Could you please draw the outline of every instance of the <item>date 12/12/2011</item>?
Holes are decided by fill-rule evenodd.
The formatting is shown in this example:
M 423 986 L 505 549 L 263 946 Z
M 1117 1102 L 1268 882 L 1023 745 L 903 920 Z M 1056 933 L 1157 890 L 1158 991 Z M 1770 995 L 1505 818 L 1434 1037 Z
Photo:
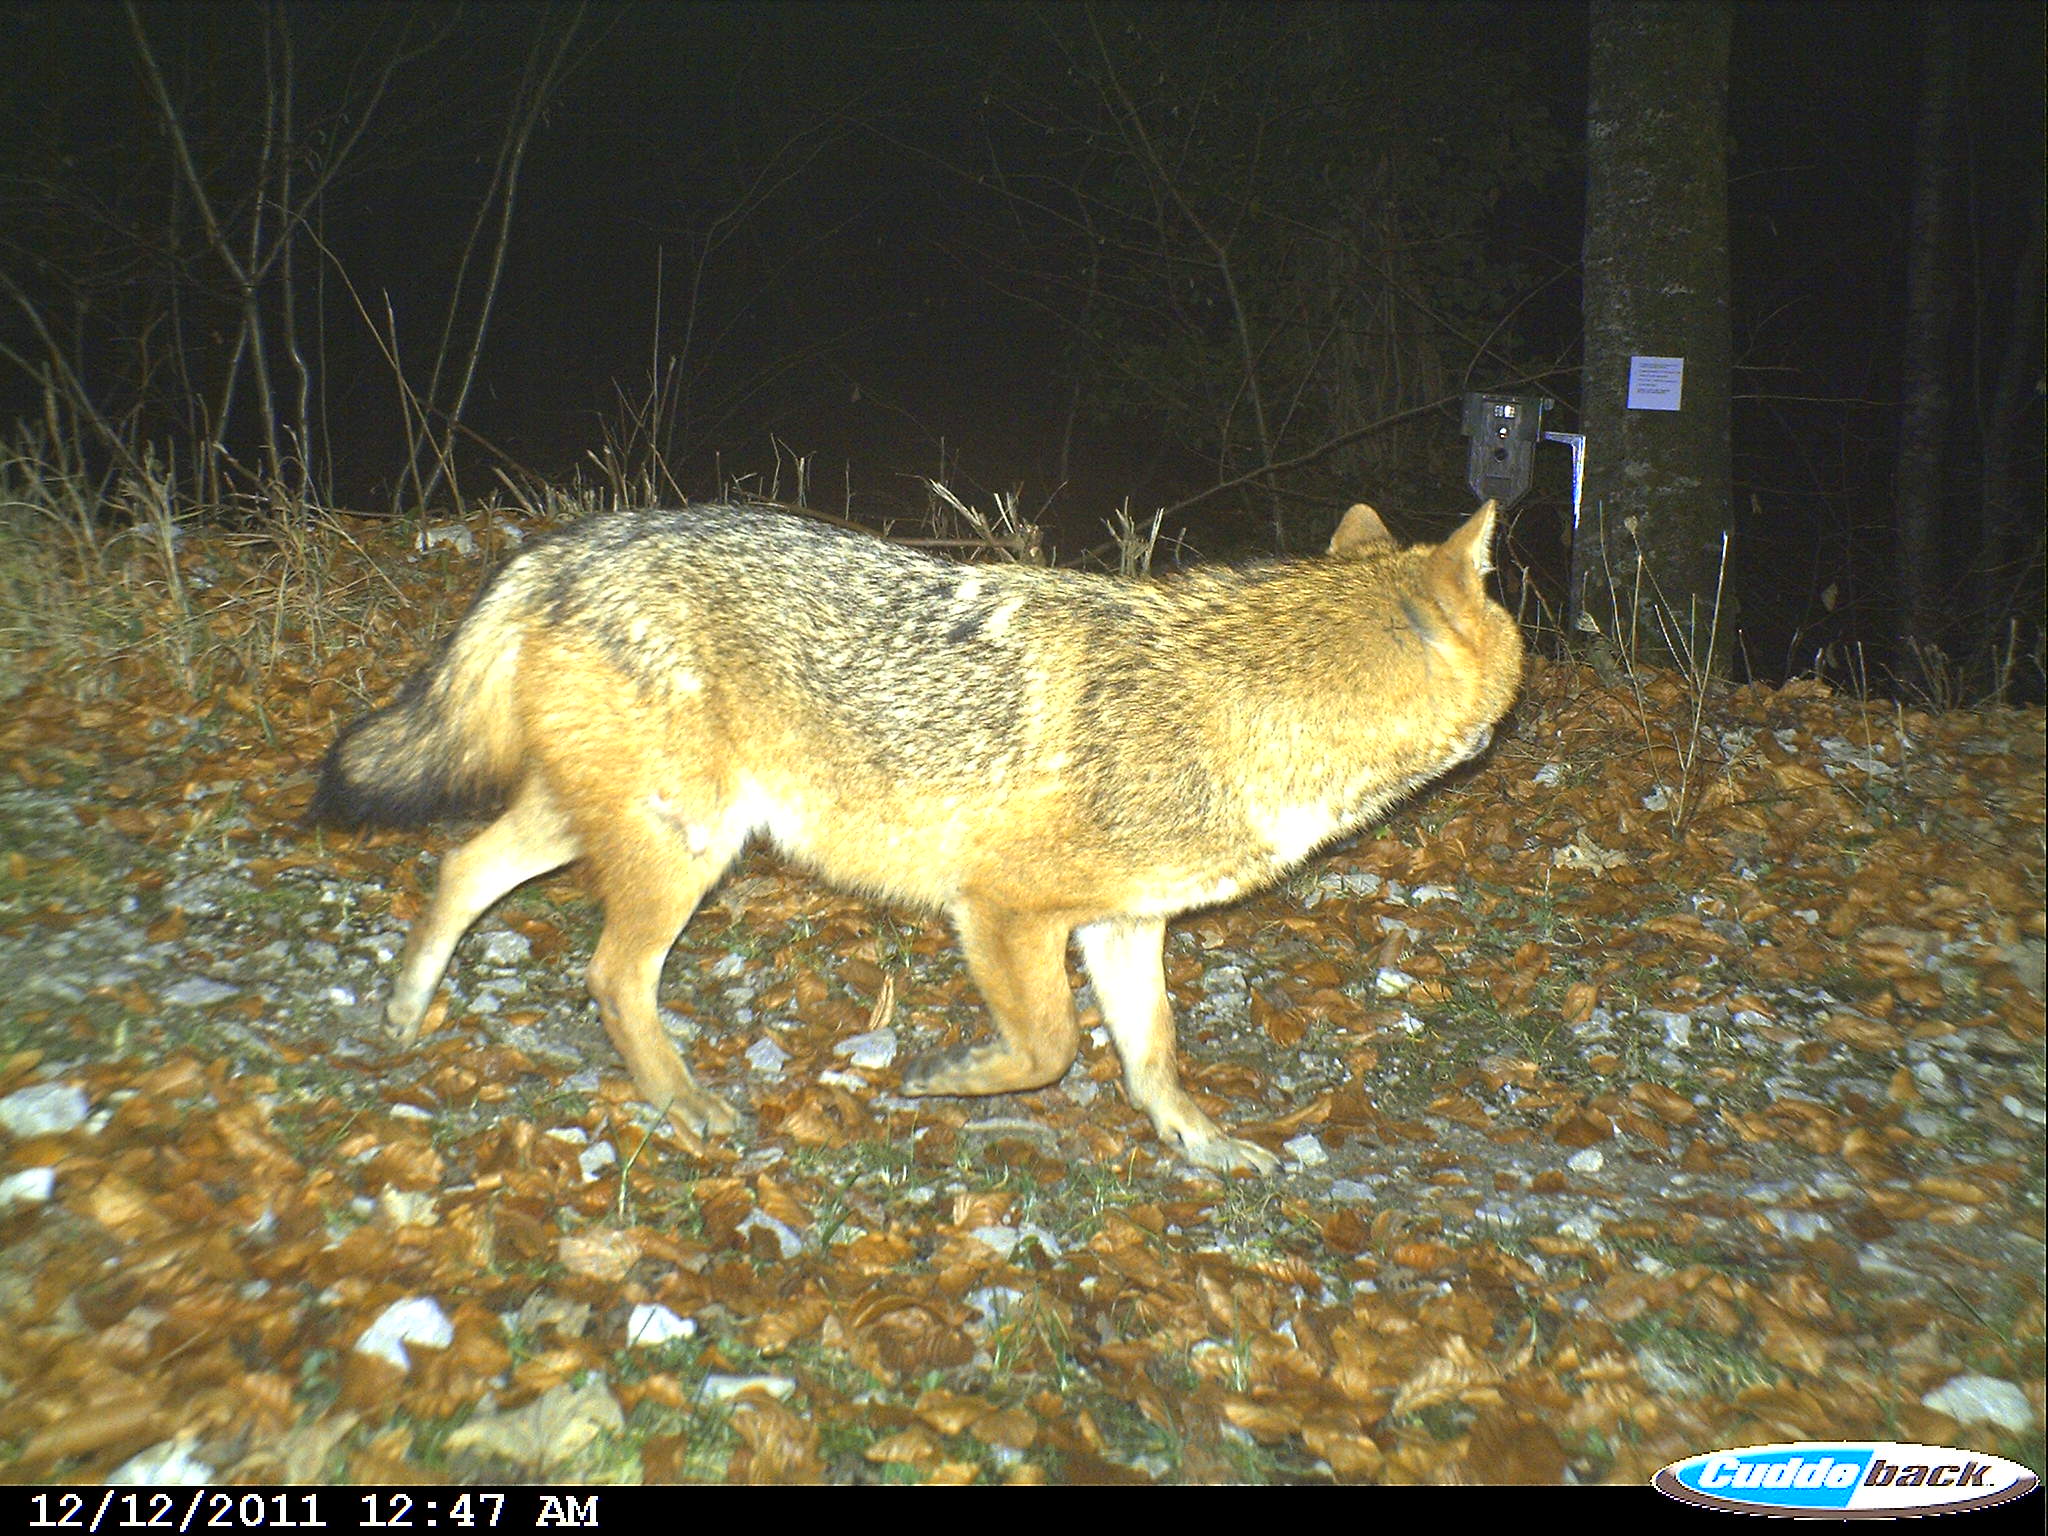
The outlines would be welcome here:
M 24 1529 L 108 1536 L 123 1532 L 156 1532 L 195 1536 L 211 1532 L 348 1532 L 601 1530 L 599 1492 L 535 1488 L 474 1489 L 385 1487 L 352 1489 L 260 1488 L 101 1489 L 47 1488 L 23 1491 L 26 1502 Z M 604 1503 L 617 1503 L 622 1489 L 604 1489 Z

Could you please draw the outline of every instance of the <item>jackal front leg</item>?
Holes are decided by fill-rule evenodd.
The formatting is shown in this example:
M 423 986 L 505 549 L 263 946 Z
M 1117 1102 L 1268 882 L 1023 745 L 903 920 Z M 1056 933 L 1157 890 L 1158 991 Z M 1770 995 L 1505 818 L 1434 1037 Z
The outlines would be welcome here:
M 1000 1043 L 955 1047 L 927 1054 L 908 1063 L 902 1075 L 902 1090 L 909 1095 L 984 1095 L 1027 1090 L 1055 1082 L 1067 1072 L 1077 1054 L 1079 1033 L 1065 963 L 1069 927 L 1055 919 L 965 903 L 953 913 L 970 971 L 983 995 L 1001 1037 Z
M 1221 1172 L 1247 1171 L 1269 1176 L 1280 1170 L 1278 1157 L 1252 1142 L 1227 1135 L 1187 1094 L 1178 1077 L 1174 1027 L 1163 971 L 1164 921 L 1111 919 L 1077 929 L 1084 960 L 1107 1026 L 1125 1067 L 1127 1090 L 1133 1103 L 1150 1117 L 1161 1137 L 1191 1163 Z

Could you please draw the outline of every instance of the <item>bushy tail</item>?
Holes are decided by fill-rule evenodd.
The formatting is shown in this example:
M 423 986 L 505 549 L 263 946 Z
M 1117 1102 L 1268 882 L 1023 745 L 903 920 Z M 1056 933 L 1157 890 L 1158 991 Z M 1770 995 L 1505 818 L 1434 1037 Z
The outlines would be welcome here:
M 434 660 L 412 677 L 390 704 L 347 726 L 325 757 L 305 820 L 336 825 L 416 826 L 442 817 L 484 814 L 496 810 L 516 780 L 525 748 L 511 695 L 521 638 L 511 615 L 485 601 L 472 611 Z

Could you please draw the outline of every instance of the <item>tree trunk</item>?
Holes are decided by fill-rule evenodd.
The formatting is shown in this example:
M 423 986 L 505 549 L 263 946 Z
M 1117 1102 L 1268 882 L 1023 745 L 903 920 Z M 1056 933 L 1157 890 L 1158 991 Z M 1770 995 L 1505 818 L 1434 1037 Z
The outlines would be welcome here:
M 2043 204 L 2035 201 L 2029 237 L 2015 271 L 2001 363 L 1984 427 L 1984 466 L 1977 590 L 1971 600 L 1980 618 L 1974 653 L 1988 667 L 1991 682 L 2002 690 L 2005 680 L 1993 663 L 2008 642 L 2008 627 L 2015 618 L 2038 625 L 2038 575 L 2033 602 L 2027 602 L 2028 572 L 2039 572 L 2041 525 L 2038 498 L 2028 498 L 2016 484 L 2015 466 L 2031 412 L 2036 408 L 2042 371 L 2043 289 L 2048 253 L 2044 253 Z M 2039 442 L 2038 421 L 2030 441 Z
M 1958 292 L 1950 262 L 1951 196 L 1961 69 L 1960 37 L 1950 8 L 1938 4 L 1927 9 L 1919 119 L 1914 148 L 1914 183 L 1907 251 L 1907 302 L 1902 373 L 1902 401 L 1894 509 L 1894 561 L 1897 614 L 1895 669 L 1901 680 L 1927 694 L 1939 687 L 1941 622 L 1943 564 L 1935 533 L 1941 519 L 1943 450 L 1949 419 L 1949 343 Z
M 1731 13 L 1727 4 L 1637 0 L 1593 0 L 1590 11 L 1582 424 L 1587 440 L 1586 512 L 1574 542 L 1572 598 L 1580 628 L 1593 627 L 1632 655 L 1676 660 L 1698 673 L 1732 635 L 1732 611 L 1716 613 L 1731 517 L 1729 408 L 1732 343 L 1729 310 L 1725 116 Z M 1631 409 L 1627 402 L 1632 357 L 1683 358 L 1680 410 Z

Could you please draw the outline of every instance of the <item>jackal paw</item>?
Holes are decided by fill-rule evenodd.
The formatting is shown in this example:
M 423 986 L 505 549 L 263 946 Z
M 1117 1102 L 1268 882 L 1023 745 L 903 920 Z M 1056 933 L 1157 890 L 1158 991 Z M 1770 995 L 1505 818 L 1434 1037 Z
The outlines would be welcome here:
M 955 1046 L 918 1056 L 905 1064 L 900 1078 L 901 1090 L 906 1096 L 958 1095 L 975 1096 L 1013 1092 L 1046 1086 L 1063 1076 L 1071 1061 L 1053 1066 L 995 1044 L 975 1046 Z
M 1202 1140 L 1178 1139 L 1178 1149 L 1183 1157 L 1192 1164 L 1225 1174 L 1241 1172 L 1270 1177 L 1278 1173 L 1281 1166 L 1280 1159 L 1264 1148 L 1247 1140 L 1217 1133 Z
M 1270 1177 L 1280 1171 L 1280 1158 L 1255 1143 L 1227 1135 L 1176 1083 L 1143 1077 L 1132 1086 L 1132 1100 L 1147 1113 L 1161 1139 L 1189 1163 L 1221 1173 L 1246 1172 Z
M 689 1138 L 721 1136 L 729 1134 L 739 1126 L 739 1117 L 736 1111 L 722 1099 L 700 1088 L 678 1089 L 666 1096 L 663 1105 L 671 1122 Z
M 972 1048 L 956 1047 L 920 1055 L 905 1063 L 900 1075 L 900 1089 L 903 1094 L 914 1097 L 962 1093 L 962 1085 L 973 1074 Z
M 427 1006 L 424 1001 L 415 1002 L 394 992 L 383 1011 L 385 1025 L 392 1038 L 402 1047 L 408 1049 L 418 1044 L 425 1031 L 424 1025 Z

